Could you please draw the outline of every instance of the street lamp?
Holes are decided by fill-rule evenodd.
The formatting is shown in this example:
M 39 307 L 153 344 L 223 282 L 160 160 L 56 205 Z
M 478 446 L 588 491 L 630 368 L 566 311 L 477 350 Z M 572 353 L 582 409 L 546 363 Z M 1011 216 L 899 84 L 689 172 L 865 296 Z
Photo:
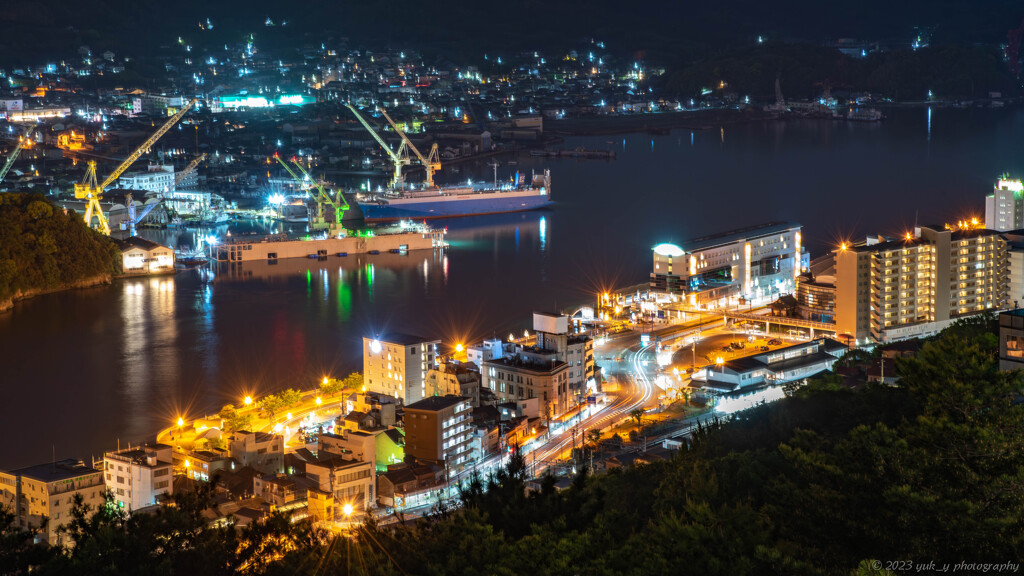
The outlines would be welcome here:
M 250 406 L 253 402 L 253 400 L 251 396 L 245 396 L 244 401 L 243 401 L 246 406 Z
M 315 400 L 315 402 L 318 407 L 321 406 L 322 402 L 322 400 L 320 396 L 317 396 Z
M 177 425 L 179 428 L 179 429 L 184 426 L 184 421 L 182 417 L 179 417 L 177 421 Z
M 462 353 L 464 349 L 464 347 L 462 343 L 457 343 L 455 349 L 457 353 Z
M 721 356 L 717 356 L 715 363 L 720 367 L 720 371 L 724 374 L 724 360 Z

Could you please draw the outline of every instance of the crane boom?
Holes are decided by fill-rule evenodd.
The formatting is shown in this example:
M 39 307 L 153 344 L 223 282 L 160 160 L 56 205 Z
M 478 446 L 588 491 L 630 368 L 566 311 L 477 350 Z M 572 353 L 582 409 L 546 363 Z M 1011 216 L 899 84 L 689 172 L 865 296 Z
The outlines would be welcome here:
M 407 136 L 390 117 L 383 108 L 378 107 L 378 110 L 392 127 L 400 136 L 409 149 L 411 149 L 425 169 L 426 174 L 425 179 L 428 186 L 433 187 L 435 186 L 433 178 L 434 173 L 441 169 L 441 164 L 438 157 L 437 143 L 433 145 L 427 158 L 424 157 Z
M 314 199 L 317 205 L 317 214 L 315 219 L 311 217 L 311 226 L 315 228 L 342 229 L 342 221 L 344 217 L 344 212 L 351 208 L 340 191 L 337 199 L 332 198 L 324 189 L 322 184 L 313 178 L 297 160 L 292 158 L 291 162 L 299 171 L 303 177 L 299 177 L 283 159 L 275 154 L 275 158 L 300 185 L 304 191 L 312 187 L 316 189 L 317 193 Z M 334 223 L 328 223 L 325 214 L 324 205 L 328 205 L 333 209 Z
M 97 217 L 99 230 L 106 235 L 110 235 L 109 221 L 103 212 L 100 203 L 104 189 L 113 182 L 175 124 L 180 120 L 198 100 L 192 98 L 180 111 L 173 116 L 119 165 L 102 183 L 98 183 L 96 172 L 96 162 L 91 160 L 87 163 L 87 169 L 82 182 L 74 184 L 74 195 L 76 199 L 87 201 L 84 219 L 87 225 L 91 227 L 93 214 Z
M 18 157 L 23 147 L 23 141 L 19 139 L 18 143 L 8 157 L 4 165 L 0 170 L 0 182 L 2 182 Z
M 207 153 L 202 153 L 191 161 L 184 169 L 176 174 L 174 180 L 172 187 L 176 188 L 185 177 L 191 172 L 207 157 Z
M 387 144 L 358 112 L 352 105 L 345 104 L 350 109 L 357 119 L 389 155 L 394 163 L 394 173 L 391 184 L 393 186 L 400 186 L 404 181 L 402 174 L 402 166 L 410 164 L 407 154 L 403 154 L 406 148 L 406 140 L 403 139 L 397 152 L 393 151 Z
M 191 99 L 173 116 L 121 163 L 102 183 L 99 187 L 101 191 L 112 183 L 137 160 L 153 146 L 157 140 L 158 140 L 186 114 L 197 101 L 197 99 Z

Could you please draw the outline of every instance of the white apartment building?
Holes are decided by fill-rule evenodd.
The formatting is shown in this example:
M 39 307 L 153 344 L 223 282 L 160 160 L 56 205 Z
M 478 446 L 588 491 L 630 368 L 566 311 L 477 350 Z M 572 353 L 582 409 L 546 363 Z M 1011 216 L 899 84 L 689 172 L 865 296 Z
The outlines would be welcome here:
M 1019 180 L 999 179 L 992 193 L 986 197 L 985 206 L 985 228 L 1002 232 L 1020 229 L 1024 228 L 1024 184 Z
M 173 455 L 171 446 L 162 443 L 104 453 L 104 479 L 106 487 L 114 494 L 114 503 L 130 512 L 155 505 L 159 496 L 173 494 Z
M 438 340 L 405 334 L 394 333 L 363 338 L 363 375 L 367 391 L 385 394 L 396 398 L 406 405 L 416 402 L 428 396 L 425 385 L 428 370 L 435 366 Z

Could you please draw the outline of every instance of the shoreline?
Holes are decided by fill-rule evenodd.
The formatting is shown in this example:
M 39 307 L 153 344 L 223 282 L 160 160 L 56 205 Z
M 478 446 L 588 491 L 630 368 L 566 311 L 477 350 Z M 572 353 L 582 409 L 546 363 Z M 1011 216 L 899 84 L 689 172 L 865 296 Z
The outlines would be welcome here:
M 773 115 L 753 108 L 747 110 L 729 109 L 690 111 L 679 111 L 623 115 L 610 115 L 545 121 L 545 134 L 564 136 L 595 136 L 623 134 L 649 131 L 658 133 L 674 129 L 711 130 L 730 124 L 755 122 L 776 119 Z
M 113 276 L 110 274 L 103 274 L 84 279 L 68 284 L 53 288 L 45 289 L 35 289 L 24 292 L 19 291 L 9 298 L 5 300 L 0 301 L 0 313 L 5 313 L 11 311 L 16 303 L 34 298 L 38 296 L 73 290 L 93 287 L 111 284 Z

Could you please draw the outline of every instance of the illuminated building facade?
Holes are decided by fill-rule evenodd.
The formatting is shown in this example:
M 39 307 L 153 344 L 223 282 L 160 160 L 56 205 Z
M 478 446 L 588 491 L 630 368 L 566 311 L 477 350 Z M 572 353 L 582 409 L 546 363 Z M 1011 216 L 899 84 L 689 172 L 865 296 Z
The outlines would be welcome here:
M 22 529 L 41 528 L 40 537 L 51 545 L 62 545 L 68 543 L 61 529 L 71 521 L 75 497 L 81 494 L 84 504 L 95 510 L 103 505 L 105 488 L 102 471 L 86 465 L 78 460 L 67 459 L 9 471 L 0 472 L 0 504 L 14 515 L 14 525 Z
M 986 229 L 951 229 L 940 227 L 920 227 L 916 233 L 897 240 L 872 239 L 857 246 L 841 246 L 836 255 L 836 291 L 837 335 L 860 342 L 887 342 L 937 333 L 958 318 L 1005 307 L 1008 301 L 1009 277 L 1007 242 L 998 232 Z
M 775 294 L 792 293 L 795 288 L 795 279 L 806 265 L 807 256 L 802 246 L 801 226 L 793 223 L 774 222 L 694 239 L 680 245 L 660 244 L 653 248 L 653 270 L 650 276 L 650 285 L 653 291 L 665 293 L 691 294 L 693 304 L 719 298 L 738 295 L 747 298 L 759 298 Z
M 431 396 L 406 406 L 404 421 L 406 436 L 405 453 L 419 459 L 445 464 L 450 471 L 456 471 L 471 463 L 473 430 L 472 421 L 472 406 L 469 398 L 455 395 Z
M 173 462 L 172 447 L 163 443 L 135 448 L 130 448 L 104 454 L 105 481 L 106 487 L 113 493 L 114 503 L 130 512 L 155 505 L 159 496 L 173 494 Z
M 172 191 L 176 188 L 174 182 L 175 174 L 174 167 L 169 165 L 150 165 L 146 171 L 130 172 L 123 174 L 118 181 L 118 187 L 126 189 L 156 192 L 163 192 Z
M 986 197 L 985 206 L 985 227 L 992 230 L 1001 231 L 1019 230 L 1024 227 L 1024 183 L 1018 180 L 999 179 L 992 194 Z
M 412 335 L 392 333 L 375 337 L 363 337 L 363 374 L 367 391 L 393 396 L 405 404 L 410 404 L 427 397 L 426 382 L 427 371 L 435 366 L 437 347 L 440 341 Z
M 558 360 L 553 352 L 545 354 L 523 352 L 511 357 L 496 358 L 483 363 L 482 374 L 484 387 L 490 390 L 502 403 L 534 398 L 539 399 L 542 415 L 552 417 L 563 413 L 571 407 L 568 380 L 569 365 L 565 362 Z

